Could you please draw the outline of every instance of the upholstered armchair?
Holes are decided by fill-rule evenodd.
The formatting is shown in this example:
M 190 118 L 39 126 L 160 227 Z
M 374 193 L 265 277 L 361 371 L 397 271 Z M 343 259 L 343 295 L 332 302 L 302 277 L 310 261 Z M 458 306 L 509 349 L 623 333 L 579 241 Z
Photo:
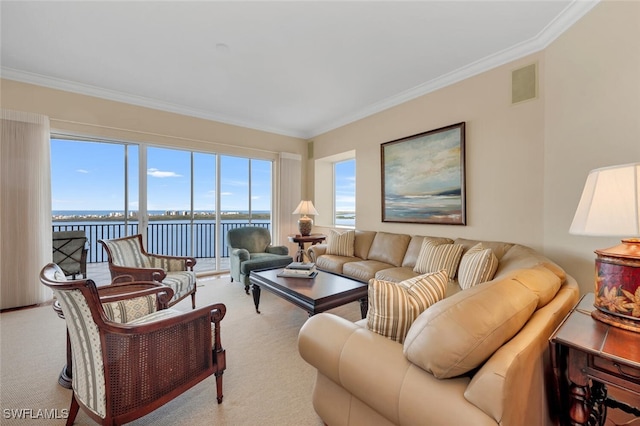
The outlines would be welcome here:
M 130 276 L 136 281 L 156 281 L 173 288 L 174 294 L 168 305 L 171 306 L 191 294 L 192 308 L 195 308 L 196 278 L 193 268 L 196 263 L 196 259 L 191 257 L 166 256 L 146 253 L 142 241 L 142 235 L 137 234 L 131 236 L 108 240 L 99 240 L 107 253 L 109 268 L 112 280 L 116 280 L 119 276 L 126 275 Z
M 74 369 L 72 386 L 73 390 L 67 425 L 72 425 L 81 407 L 89 417 L 102 424 L 115 425 L 130 422 L 151 412 L 210 376 L 216 375 L 217 402 L 222 403 L 222 375 L 226 367 L 226 354 L 221 344 L 220 324 L 226 313 L 225 304 L 215 304 L 184 313 L 173 309 L 159 309 L 155 300 L 158 294 L 147 289 L 136 290 L 142 283 L 133 283 L 108 286 L 102 297 L 92 280 L 67 280 L 61 269 L 55 264 L 47 264 L 40 273 L 40 281 L 52 290 L 61 307 L 67 326 Z M 133 287 L 132 297 L 124 299 L 122 290 L 129 285 Z M 151 305 L 153 313 L 143 314 Z M 166 286 L 163 291 L 172 292 Z
M 245 292 L 249 295 L 249 276 L 251 271 L 256 270 L 288 266 L 294 260 L 288 254 L 288 247 L 284 246 L 271 246 L 271 234 L 267 228 L 247 226 L 238 228 L 230 229 L 227 234 L 227 244 L 229 248 L 231 282 L 235 280 L 245 285 Z

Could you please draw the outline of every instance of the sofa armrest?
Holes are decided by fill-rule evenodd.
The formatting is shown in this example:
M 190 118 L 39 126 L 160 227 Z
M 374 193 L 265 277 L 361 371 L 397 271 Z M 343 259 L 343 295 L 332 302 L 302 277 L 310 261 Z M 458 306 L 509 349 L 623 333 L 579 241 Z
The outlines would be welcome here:
M 400 424 L 399 397 L 406 373 L 411 367 L 411 363 L 403 356 L 401 345 L 365 329 L 341 317 L 326 313 L 313 316 L 304 324 L 299 334 L 298 345 L 302 358 L 331 380 L 342 387 L 395 424 Z
M 316 262 L 318 257 L 326 253 L 327 248 L 327 244 L 315 244 L 317 245 L 313 245 L 308 248 L 308 252 L 312 262 Z
M 495 425 L 495 421 L 463 397 L 470 380 L 467 376 L 440 380 L 409 362 L 403 354 L 402 345 L 333 314 L 322 313 L 309 318 L 299 332 L 298 349 L 303 359 L 317 369 L 319 377 L 324 376 L 394 424 L 456 424 Z M 314 393 L 314 406 L 323 419 L 330 418 L 336 407 L 323 407 L 323 395 Z M 428 395 L 438 395 L 438 398 L 429 398 Z
M 284 246 L 268 246 L 265 251 L 268 253 L 282 255 L 288 255 L 289 251 L 288 247 Z

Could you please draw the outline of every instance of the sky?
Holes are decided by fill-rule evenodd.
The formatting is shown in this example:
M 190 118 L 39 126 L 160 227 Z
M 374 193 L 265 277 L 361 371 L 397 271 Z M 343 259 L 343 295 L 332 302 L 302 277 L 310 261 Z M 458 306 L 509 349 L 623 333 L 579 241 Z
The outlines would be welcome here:
M 99 210 L 124 211 L 125 161 L 125 146 L 120 144 L 74 141 L 51 139 L 52 210 Z M 163 148 L 147 147 L 147 210 L 190 210 L 191 157 L 190 152 Z M 249 211 L 249 177 L 251 172 L 251 210 L 271 210 L 271 161 L 221 155 L 220 161 L 221 178 L 220 193 L 222 211 Z M 214 211 L 215 206 L 215 154 L 194 153 L 194 211 Z M 336 164 L 336 210 L 355 211 L 355 161 Z M 138 145 L 128 145 L 127 156 L 129 167 L 129 210 L 138 210 Z

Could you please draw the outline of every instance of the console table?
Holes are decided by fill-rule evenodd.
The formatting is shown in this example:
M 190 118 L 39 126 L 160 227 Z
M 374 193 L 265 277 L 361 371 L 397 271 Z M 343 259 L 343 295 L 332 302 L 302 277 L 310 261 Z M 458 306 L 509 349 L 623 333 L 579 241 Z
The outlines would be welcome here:
M 556 396 L 559 404 L 561 424 L 582 425 L 604 425 L 608 408 L 619 409 L 636 417 L 640 416 L 640 333 L 630 331 L 615 327 L 593 319 L 590 312 L 594 310 L 594 294 L 590 293 L 584 296 L 550 338 L 551 360 L 556 381 Z
M 298 243 L 299 248 L 297 252 L 296 259 L 297 262 L 304 262 L 305 249 L 304 244 L 307 243 L 311 243 L 311 245 L 317 244 L 325 240 L 326 236 L 322 234 L 312 234 L 307 236 L 297 235 L 290 235 L 288 238 L 290 242 Z

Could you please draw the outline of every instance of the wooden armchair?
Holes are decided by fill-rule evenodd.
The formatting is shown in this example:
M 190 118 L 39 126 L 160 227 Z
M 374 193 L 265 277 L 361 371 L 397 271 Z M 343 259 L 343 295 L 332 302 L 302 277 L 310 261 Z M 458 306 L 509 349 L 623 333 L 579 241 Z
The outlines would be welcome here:
M 116 280 L 119 276 L 126 275 L 132 276 L 134 281 L 155 281 L 173 288 L 174 294 L 168 305 L 171 306 L 190 295 L 192 300 L 192 308 L 195 309 L 196 277 L 193 268 L 196 263 L 196 259 L 191 257 L 166 256 L 147 253 L 143 246 L 142 235 L 138 234 L 131 236 L 109 240 L 99 240 L 107 253 L 109 268 L 112 280 Z
M 101 300 L 94 282 L 90 280 L 68 280 L 56 264 L 48 264 L 41 270 L 40 281 L 52 289 L 61 306 L 67 325 L 74 367 L 73 392 L 67 425 L 72 425 L 80 407 L 93 419 L 102 424 L 116 425 L 130 422 L 151 412 L 211 375 L 216 375 L 217 401 L 222 402 L 222 375 L 226 367 L 226 355 L 220 340 L 220 323 L 226 312 L 225 304 L 215 304 L 185 313 L 172 309 L 162 309 L 123 323 L 110 319 L 103 303 L 137 303 L 124 300 L 113 288 Z

